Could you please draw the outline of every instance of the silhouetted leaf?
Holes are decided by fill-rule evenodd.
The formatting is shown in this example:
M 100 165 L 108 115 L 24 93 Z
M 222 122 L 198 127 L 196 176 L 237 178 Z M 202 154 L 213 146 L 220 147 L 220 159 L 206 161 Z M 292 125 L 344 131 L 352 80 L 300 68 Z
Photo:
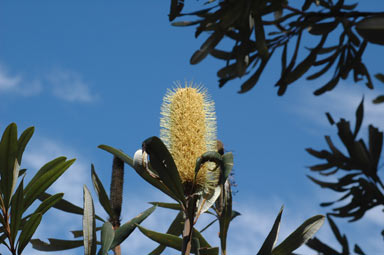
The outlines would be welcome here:
M 369 42 L 376 44 L 379 44 L 384 45 L 384 17 L 380 16 L 372 16 L 364 19 L 360 21 L 356 24 L 356 29 L 360 36 L 362 37 Z
M 356 138 L 357 134 L 359 131 L 362 123 L 364 110 L 364 98 L 363 98 L 360 103 L 356 111 L 356 118 L 355 129 L 353 135 L 354 138 Z
M 317 35 L 321 35 L 329 33 L 335 29 L 339 23 L 338 21 L 332 21 L 334 22 L 329 22 L 317 23 L 310 27 L 309 32 L 310 34 Z
M 384 102 L 384 95 L 379 95 L 381 96 L 377 96 L 372 102 L 375 104 L 379 104 Z
M 203 43 L 199 50 L 196 51 L 192 56 L 190 60 L 190 62 L 192 65 L 197 64 L 205 58 L 210 52 L 220 41 L 223 38 L 224 34 L 220 32 L 215 32 Z

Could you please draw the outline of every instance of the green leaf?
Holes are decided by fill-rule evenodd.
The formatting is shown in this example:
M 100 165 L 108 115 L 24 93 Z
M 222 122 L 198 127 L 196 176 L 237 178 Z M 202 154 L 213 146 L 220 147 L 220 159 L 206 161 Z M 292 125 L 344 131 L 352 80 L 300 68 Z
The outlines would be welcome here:
M 280 244 L 272 250 L 272 255 L 284 255 L 289 254 L 298 248 L 314 235 L 317 232 L 324 222 L 325 217 L 322 215 L 317 215 L 312 217 L 307 220 L 299 227 L 292 233 Z
M 33 177 L 25 189 L 27 191 L 34 182 L 35 182 L 43 175 L 47 172 L 52 170 L 52 169 L 62 165 L 66 160 L 66 157 L 59 157 L 55 159 L 54 159 L 47 163 L 39 169 L 39 170 Z
M 62 199 L 52 206 L 55 208 L 62 211 L 75 214 L 83 215 L 83 209 L 80 207 L 75 205 L 68 201 L 64 199 Z M 45 192 L 41 193 L 38 198 L 41 201 L 43 201 L 48 198 L 53 196 Z M 101 218 L 102 217 L 96 215 L 96 219 L 100 220 L 100 221 L 104 222 L 105 220 Z
M 219 186 L 217 186 L 213 189 L 209 189 L 209 193 L 205 193 L 205 191 L 202 196 L 199 197 L 197 201 L 197 205 L 198 215 L 199 215 L 207 211 L 216 201 L 220 195 L 222 191 L 222 188 L 220 184 Z
M 223 170 L 222 168 L 224 179 L 223 178 L 222 183 L 226 183 L 225 182 L 227 179 L 232 170 L 234 164 L 233 163 L 233 156 L 232 152 L 227 152 L 229 153 L 225 153 L 222 158 L 222 164 Z
M 115 233 L 115 232 L 111 223 L 109 222 L 105 222 L 102 227 L 101 232 L 101 248 L 99 254 L 104 255 L 108 255 L 108 250 L 109 252 L 112 243 L 114 239 Z
M 197 229 L 193 228 L 193 235 L 194 239 L 198 239 L 199 243 L 199 250 L 201 246 L 202 249 L 203 248 L 211 248 L 211 246 L 203 236 Z
M 176 216 L 175 218 L 168 229 L 166 233 L 169 234 L 177 236 L 179 236 L 182 234 L 183 230 L 183 225 L 184 221 L 183 217 L 183 213 L 181 210 Z M 149 255 L 161 255 L 161 254 L 164 250 L 167 247 L 161 244 L 159 246 L 152 251 Z
M 110 201 L 104 187 L 96 173 L 93 164 L 91 164 L 91 169 L 92 181 L 97 194 L 99 199 L 100 204 L 102 205 L 105 211 L 106 211 L 110 218 L 114 218 L 114 214 L 112 210 Z
M 155 205 L 159 207 L 164 208 L 175 210 L 180 210 L 182 209 L 180 205 L 181 204 L 176 203 L 172 203 L 158 202 L 149 202 L 149 204 Z
M 74 238 L 82 237 L 83 235 L 83 230 L 74 230 L 70 232 L 73 234 Z M 101 229 L 101 227 L 96 227 L 96 231 L 100 231 Z
M 134 156 L 133 165 L 134 170 L 145 180 L 152 185 L 172 198 L 177 201 L 179 201 L 178 197 L 160 180 L 159 176 L 149 169 L 149 165 L 146 161 L 146 153 L 140 149 L 135 152 Z
M 216 166 L 221 166 L 222 162 L 222 156 L 216 151 L 210 151 L 206 152 L 202 155 L 196 160 L 195 169 L 195 176 L 197 176 L 197 174 L 203 164 L 208 161 L 216 163 Z
M 154 136 L 147 139 L 143 142 L 143 148 L 148 154 L 150 158 L 150 164 L 159 175 L 160 178 L 164 183 L 177 197 L 181 201 L 185 203 L 184 191 L 180 177 L 174 161 L 170 153 L 160 138 Z
M 44 200 L 35 211 L 34 213 L 40 213 L 43 215 L 52 207 L 61 200 L 64 195 L 64 193 L 58 193 L 56 194 L 51 196 Z
M 20 136 L 18 140 L 18 148 L 17 157 L 19 165 L 21 164 L 22 156 L 27 144 L 31 138 L 34 132 L 34 127 L 30 127 L 25 130 L 24 131 Z
M 12 176 L 12 180 L 13 178 L 12 182 L 10 194 L 11 194 L 12 197 L 12 195 L 17 183 L 19 175 L 20 169 L 19 163 L 18 163 L 17 159 L 15 159 L 13 171 Z
M 382 16 L 372 16 L 364 19 L 360 21 L 356 24 L 356 29 L 360 36 L 362 37 L 369 42 L 376 44 L 384 45 L 384 17 Z
M 44 192 L 72 165 L 75 159 L 65 161 L 65 157 L 60 163 L 54 164 L 51 165 L 50 163 L 46 164 L 42 169 L 49 164 L 51 167 L 48 168 L 43 171 L 39 170 L 39 171 L 32 179 L 26 187 L 24 191 L 26 204 L 25 203 L 25 208 L 27 208 Z M 39 177 L 35 178 L 37 174 Z
M 15 193 L 12 198 L 11 203 L 11 227 L 10 225 L 11 231 L 11 238 L 13 242 L 15 241 L 19 228 L 21 221 L 22 215 L 24 211 L 24 205 L 23 184 L 23 180 L 22 180 L 19 185 Z
M 133 161 L 131 157 L 130 157 L 126 154 L 120 150 L 119 150 L 107 145 L 99 145 L 98 148 L 102 149 L 108 152 L 109 152 L 115 156 L 119 158 L 123 161 L 129 165 L 133 168 Z
M 4 209 L 8 209 L 9 203 L 11 199 L 12 187 L 14 182 L 14 178 L 18 179 L 18 176 L 14 176 L 14 171 L 15 163 L 17 156 L 18 145 L 17 142 L 17 127 L 15 123 L 11 123 L 5 130 L 1 139 L 0 144 L 0 170 L 1 176 L 0 183 L 0 187 L 3 194 L 4 204 L 6 208 Z
M 32 245 L 33 248 L 40 251 L 59 251 L 71 249 L 80 247 L 84 244 L 83 240 L 65 240 L 49 238 L 49 243 L 44 242 L 39 239 L 33 239 L 30 241 Z
M 181 251 L 182 247 L 182 238 L 179 237 L 174 235 L 169 234 L 165 234 L 149 230 L 139 225 L 138 227 L 141 232 L 146 236 L 152 240 L 162 245 L 173 248 L 179 251 Z M 199 248 L 200 255 L 217 255 L 218 253 L 218 248 L 216 247 L 213 248 L 209 247 Z M 196 249 L 196 245 L 192 241 L 192 253 L 196 254 L 197 253 Z M 199 237 L 196 239 L 200 241 Z
M 169 234 L 165 234 L 149 230 L 141 226 L 138 226 L 139 230 L 146 236 L 152 240 L 161 244 L 165 246 L 173 248 L 179 251 L 181 251 L 182 247 L 182 242 L 183 242 L 181 238 L 177 236 Z
M 152 206 L 152 207 L 146 210 L 128 222 L 120 226 L 119 228 L 115 230 L 115 237 L 111 246 L 111 250 L 112 249 L 119 245 L 133 232 L 137 225 L 138 224 L 139 224 L 147 218 L 156 208 L 156 206 Z
M 200 248 L 199 251 L 200 255 L 218 255 L 219 253 L 219 248 L 217 247 L 202 247 L 204 248 Z
M 257 254 L 260 255 L 270 255 L 272 251 L 272 250 L 276 243 L 278 238 L 278 235 L 280 227 L 280 223 L 283 210 L 284 206 L 282 206 L 276 218 L 272 228 L 264 242 L 262 246 Z
M 25 224 L 20 234 L 18 241 L 18 247 L 17 252 L 18 254 L 22 254 L 22 252 L 26 246 L 29 242 L 36 230 L 40 223 L 42 218 L 42 214 L 40 213 L 36 213 L 38 214 L 33 214 Z
M 87 255 L 96 255 L 96 240 L 95 219 L 94 204 L 90 193 L 85 184 L 83 188 L 84 202 L 83 227 L 84 245 L 84 254 Z

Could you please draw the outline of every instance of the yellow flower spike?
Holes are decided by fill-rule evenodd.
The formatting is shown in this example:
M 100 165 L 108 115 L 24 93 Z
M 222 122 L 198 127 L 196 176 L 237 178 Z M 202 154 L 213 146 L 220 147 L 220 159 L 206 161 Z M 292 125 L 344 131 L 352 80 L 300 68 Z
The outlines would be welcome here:
M 163 99 L 163 103 L 161 109 L 160 132 L 160 136 L 172 155 L 179 172 L 182 181 L 185 187 L 189 187 L 194 181 L 196 159 L 204 153 L 208 151 L 216 151 L 216 146 L 217 142 L 216 135 L 216 117 L 214 109 L 214 103 L 208 95 L 206 89 L 201 86 L 197 86 L 192 83 L 188 84 L 184 87 L 177 83 L 176 88 L 167 91 Z M 218 184 L 219 169 L 212 171 L 215 165 L 207 161 L 200 170 L 196 178 L 196 186 L 205 190 L 213 188 Z

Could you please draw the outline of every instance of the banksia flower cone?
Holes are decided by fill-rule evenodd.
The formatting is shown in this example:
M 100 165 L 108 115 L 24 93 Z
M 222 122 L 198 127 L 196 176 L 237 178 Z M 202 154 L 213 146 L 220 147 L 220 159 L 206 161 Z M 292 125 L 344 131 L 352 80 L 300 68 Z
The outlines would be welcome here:
M 209 161 L 203 165 L 195 179 L 195 169 L 196 159 L 204 153 L 208 151 L 217 151 L 216 146 L 217 142 L 216 135 L 216 118 L 214 108 L 214 103 L 208 95 L 206 89 L 202 88 L 201 86 L 197 87 L 190 84 L 185 87 L 181 87 L 178 83 L 176 88 L 172 90 L 168 90 L 164 97 L 161 112 L 162 117 L 160 123 L 161 128 L 160 137 L 165 144 L 172 155 L 178 169 L 180 177 L 184 185 L 187 189 L 195 181 L 196 186 L 205 190 L 215 187 L 218 183 L 219 169 L 215 169 L 215 164 Z

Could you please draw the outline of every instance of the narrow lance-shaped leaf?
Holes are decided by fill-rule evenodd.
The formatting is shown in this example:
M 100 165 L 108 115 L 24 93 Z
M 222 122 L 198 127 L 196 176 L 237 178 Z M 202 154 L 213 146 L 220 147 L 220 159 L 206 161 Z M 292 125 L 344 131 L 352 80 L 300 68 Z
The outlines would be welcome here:
M 105 211 L 106 211 L 110 218 L 113 218 L 114 214 L 111 207 L 110 201 L 103 185 L 96 173 L 95 169 L 93 164 L 91 164 L 91 170 L 92 180 L 94 188 L 95 189 L 99 199 L 100 204 L 102 205 Z
M 275 244 L 276 244 L 280 227 L 280 223 L 283 210 L 284 207 L 282 206 L 276 218 L 272 228 L 264 242 L 262 246 L 257 254 L 260 255 L 270 255 Z
M 25 199 L 26 203 L 25 208 L 27 208 L 38 198 L 40 194 L 44 192 L 72 165 L 75 160 L 76 159 L 74 159 L 59 163 L 52 168 L 49 169 L 44 173 L 40 176 L 38 178 L 35 182 L 30 182 L 25 189 Z
M 152 207 L 146 210 L 128 222 L 120 226 L 115 232 L 115 236 L 112 244 L 111 245 L 111 249 L 112 249 L 119 245 L 133 232 L 137 225 L 138 224 L 139 224 L 147 218 L 156 208 L 156 206 L 152 206 Z
M 14 176 L 12 177 L 13 181 L 11 187 L 11 192 L 10 190 L 11 197 L 16 186 L 18 180 L 20 169 L 20 167 L 17 159 L 15 159 L 13 171 L 12 175 Z
M 184 192 L 181 180 L 175 163 L 170 153 L 160 138 L 154 136 L 147 139 L 143 142 L 143 150 L 147 152 L 150 158 L 150 162 L 152 166 L 157 172 L 159 176 L 166 186 L 177 196 L 180 201 L 185 202 Z
M 35 211 L 34 213 L 40 213 L 43 215 L 52 207 L 61 200 L 64 195 L 64 193 L 58 193 L 56 194 L 51 196 L 44 200 L 38 207 Z
M 138 226 L 139 230 L 146 236 L 152 240 L 168 247 L 170 247 L 175 249 L 179 251 L 181 251 L 182 247 L 182 242 L 183 242 L 182 238 L 179 237 L 174 235 L 169 234 L 165 234 L 149 230 L 141 226 Z M 218 248 L 216 247 L 205 247 L 199 249 L 200 255 L 217 255 L 218 253 Z M 191 251 L 196 254 L 196 243 L 192 242 L 192 246 Z
M 363 98 L 360 103 L 356 111 L 356 118 L 355 129 L 353 135 L 354 138 L 356 138 L 357 134 L 359 131 L 363 120 L 364 108 L 364 98 Z
M 95 215 L 93 201 L 90 193 L 85 184 L 83 188 L 84 204 L 83 225 L 84 247 L 84 254 L 87 255 L 95 255 L 96 253 L 96 240 L 95 219 Z
M 40 223 L 42 218 L 42 214 L 40 213 L 36 213 L 38 214 L 33 214 L 25 224 L 21 233 L 20 234 L 18 241 L 18 245 L 17 254 L 22 254 L 22 252 L 31 239 L 36 230 Z
M 175 249 L 179 251 L 181 251 L 182 247 L 182 242 L 183 242 L 181 238 L 177 236 L 169 234 L 165 234 L 149 230 L 141 226 L 138 226 L 139 230 L 146 236 L 152 240 L 168 247 L 174 248 Z
M 82 215 L 83 215 L 83 208 L 79 207 L 64 199 L 62 199 L 53 205 L 54 209 L 55 208 L 62 211 L 75 214 Z M 41 193 L 38 198 L 41 201 L 43 201 L 48 198 L 53 196 L 45 192 Z M 100 216 L 96 215 L 96 219 L 100 220 L 100 221 L 104 222 L 104 221 Z
M 11 237 L 13 241 L 15 241 L 21 222 L 22 215 L 24 211 L 24 205 L 23 184 L 23 180 L 22 180 L 19 185 L 19 186 L 16 191 L 12 198 L 11 203 Z
M 5 130 L 1 139 L 0 144 L 0 170 L 1 176 L 0 183 L 0 187 L 3 194 L 4 204 L 6 208 L 7 210 L 11 199 L 11 189 L 14 182 L 14 178 L 18 178 L 18 176 L 14 176 L 14 170 L 15 162 L 17 155 L 17 127 L 15 123 L 11 123 Z
M 17 157 L 19 165 L 21 164 L 22 156 L 27 144 L 31 138 L 34 132 L 34 127 L 29 127 L 21 134 L 18 140 L 18 148 Z
M 114 239 L 115 233 L 115 232 L 111 223 L 109 222 L 105 222 L 102 227 L 101 232 L 101 248 L 99 254 L 104 255 L 108 255 L 108 252 Z
M 130 157 L 126 154 L 120 150 L 119 150 L 107 145 L 99 145 L 98 148 L 102 149 L 108 152 L 109 152 L 115 156 L 119 158 L 132 167 L 133 167 L 133 161 L 131 157 Z
M 44 242 L 39 239 L 33 239 L 30 241 L 32 245 L 33 248 L 40 251 L 59 251 L 71 249 L 80 247 L 84 245 L 84 244 L 83 240 L 67 240 L 55 239 L 49 238 L 49 243 Z
M 307 220 L 291 234 L 280 244 L 272 250 L 272 255 L 284 255 L 289 254 L 298 248 L 303 244 L 317 232 L 320 228 L 324 222 L 325 217 L 322 215 L 317 215 L 312 217 Z
M 182 234 L 183 230 L 183 225 L 184 221 L 183 217 L 183 213 L 181 210 L 176 216 L 175 218 L 168 229 L 166 233 L 169 234 L 176 236 L 178 236 Z M 167 247 L 161 244 L 151 252 L 150 251 L 149 255 L 161 255 L 164 250 Z
M 148 165 L 146 153 L 141 149 L 140 149 L 135 152 L 134 156 L 133 165 L 134 170 L 145 180 L 152 185 L 172 198 L 177 201 L 179 201 L 178 197 L 163 183 L 157 175 L 150 170 L 148 169 Z

